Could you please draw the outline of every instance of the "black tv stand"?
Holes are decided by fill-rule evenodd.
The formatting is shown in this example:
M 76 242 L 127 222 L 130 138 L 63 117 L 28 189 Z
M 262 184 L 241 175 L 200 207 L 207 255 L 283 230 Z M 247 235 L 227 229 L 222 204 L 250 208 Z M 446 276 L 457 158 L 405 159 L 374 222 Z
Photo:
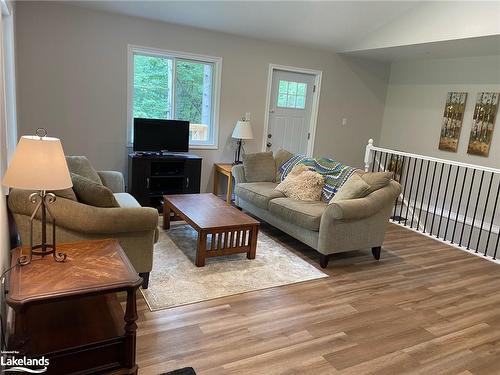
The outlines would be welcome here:
M 140 152 L 135 152 L 128 155 L 128 190 L 137 200 L 143 206 L 147 206 L 156 208 L 161 212 L 163 205 L 163 195 L 168 194 L 179 194 L 200 193 L 201 170 L 202 158 L 196 155 L 184 153 Z

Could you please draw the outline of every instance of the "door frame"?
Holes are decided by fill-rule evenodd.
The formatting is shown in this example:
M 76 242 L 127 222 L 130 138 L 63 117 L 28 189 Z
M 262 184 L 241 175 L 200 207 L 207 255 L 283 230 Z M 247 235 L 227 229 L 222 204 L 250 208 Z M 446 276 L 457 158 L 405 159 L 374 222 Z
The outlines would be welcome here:
M 266 151 L 267 137 L 269 130 L 269 119 L 270 101 L 271 95 L 273 74 L 275 70 L 285 71 L 295 73 L 299 73 L 312 75 L 315 77 L 314 84 L 317 88 L 313 93 L 311 108 L 311 117 L 309 127 L 309 132 L 310 136 L 308 140 L 306 156 L 311 156 L 313 155 L 318 113 L 319 109 L 319 104 L 322 76 L 322 71 L 276 64 L 269 64 L 268 78 L 266 99 L 264 123 L 264 127 L 262 147 L 262 152 Z

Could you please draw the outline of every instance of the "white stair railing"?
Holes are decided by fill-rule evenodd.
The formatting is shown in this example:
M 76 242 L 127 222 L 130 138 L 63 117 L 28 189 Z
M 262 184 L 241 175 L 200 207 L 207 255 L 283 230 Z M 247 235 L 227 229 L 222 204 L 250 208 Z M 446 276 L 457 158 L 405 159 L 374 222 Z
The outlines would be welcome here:
M 395 178 L 402 186 L 402 192 L 395 203 L 391 221 L 437 239 L 461 249 L 500 263 L 497 259 L 500 236 L 499 198 L 500 194 L 500 169 L 480 166 L 373 146 L 373 141 L 371 138 L 366 146 L 364 162 L 366 171 L 394 171 Z

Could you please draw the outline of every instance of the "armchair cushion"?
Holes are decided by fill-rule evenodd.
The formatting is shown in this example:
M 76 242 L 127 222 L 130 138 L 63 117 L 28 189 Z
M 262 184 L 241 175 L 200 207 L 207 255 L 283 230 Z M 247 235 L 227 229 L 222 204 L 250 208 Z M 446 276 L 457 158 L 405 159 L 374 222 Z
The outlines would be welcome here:
M 106 207 L 110 208 L 115 207 L 120 207 L 114 196 L 112 191 L 104 185 L 95 182 L 87 178 L 71 172 L 71 176 L 73 184 L 73 189 L 77 197 L 79 202 L 96 207 Z
M 275 182 L 275 161 L 272 152 L 259 152 L 261 153 L 245 154 L 243 157 L 243 162 L 245 177 L 248 182 Z
M 66 156 L 66 160 L 70 172 L 87 178 L 97 183 L 102 185 L 102 182 L 96 170 L 92 166 L 89 161 L 85 156 Z

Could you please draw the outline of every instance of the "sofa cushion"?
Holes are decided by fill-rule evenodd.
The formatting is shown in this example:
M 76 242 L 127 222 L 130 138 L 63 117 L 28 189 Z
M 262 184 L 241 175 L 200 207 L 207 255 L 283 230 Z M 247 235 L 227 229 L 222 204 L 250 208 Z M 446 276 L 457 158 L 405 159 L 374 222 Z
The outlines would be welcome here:
M 369 193 L 369 194 L 388 185 L 393 177 L 393 172 L 371 172 L 365 173 L 361 175 L 362 179 L 371 187 Z
M 281 180 L 281 174 L 282 174 L 280 170 L 281 165 L 290 159 L 293 155 L 292 153 L 286 150 L 282 149 L 279 149 L 274 156 L 275 162 L 275 171 L 276 169 L 275 182 L 279 183 Z
M 134 208 L 141 207 L 141 206 L 133 196 L 127 193 L 114 193 L 114 196 L 117 202 L 121 208 Z
M 303 228 L 315 231 L 319 231 L 320 223 L 322 215 L 328 205 L 328 204 L 322 201 L 299 201 L 288 198 L 277 198 L 269 201 L 269 211 L 273 214 L 280 218 Z
M 360 175 L 355 173 L 351 176 L 330 201 L 329 204 L 348 199 L 354 199 L 361 198 L 365 196 L 370 192 L 371 188 L 369 184 L 364 181 Z
M 71 174 L 73 185 L 73 189 L 79 202 L 96 207 L 106 207 L 110 208 L 115 207 L 120 207 L 114 196 L 112 191 L 108 188 L 85 177 L 72 173 Z
M 248 154 L 243 155 L 243 163 L 246 181 L 251 182 L 274 182 L 275 178 L 275 161 L 272 152 L 262 152 L 258 153 Z
M 297 164 L 280 184 L 276 188 L 276 190 L 280 191 L 287 197 L 298 200 L 311 201 L 319 201 L 321 198 L 322 191 L 324 184 L 324 178 L 318 173 L 312 170 L 304 164 Z
M 66 156 L 66 161 L 70 172 L 87 178 L 97 183 L 102 185 L 102 182 L 96 170 L 92 166 L 89 161 L 85 156 Z
M 264 209 L 268 209 L 268 204 L 271 199 L 285 197 L 282 193 L 274 189 L 278 185 L 272 182 L 248 182 L 246 183 L 241 183 L 237 184 L 235 190 L 235 194 L 242 199 L 248 202 L 253 204 L 258 207 Z

